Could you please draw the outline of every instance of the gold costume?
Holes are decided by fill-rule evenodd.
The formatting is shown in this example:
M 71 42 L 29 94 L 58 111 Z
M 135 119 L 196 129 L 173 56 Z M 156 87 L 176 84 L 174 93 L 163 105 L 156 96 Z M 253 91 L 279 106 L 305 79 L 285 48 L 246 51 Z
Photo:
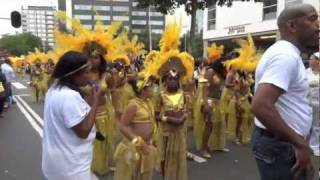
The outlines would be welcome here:
M 114 176 L 114 180 L 152 180 L 153 174 L 154 169 L 157 168 L 158 157 L 157 154 L 157 149 L 152 145 L 151 141 L 143 143 L 147 143 L 147 149 L 142 149 L 136 146 L 127 139 L 128 138 L 123 137 L 123 139 L 117 147 L 115 152 L 114 157 L 116 161 L 116 170 Z M 153 131 L 155 131 L 156 127 L 154 119 L 154 111 L 151 105 L 138 98 L 133 98 L 130 102 L 135 104 L 138 108 L 134 118 L 130 123 L 151 123 L 153 126 Z
M 105 139 L 101 140 L 96 139 L 94 142 L 93 153 L 93 158 L 91 166 L 92 171 L 100 175 L 103 175 L 109 172 L 109 164 L 112 160 L 114 150 L 116 126 L 115 121 L 115 113 L 112 105 L 112 101 L 111 97 L 110 92 L 105 81 L 105 75 L 99 82 L 99 84 L 101 89 L 106 92 L 105 96 L 105 103 L 99 106 L 96 113 L 96 125 L 95 123 L 97 129 Z M 85 86 L 84 91 L 88 93 L 91 92 L 91 86 Z
M 161 132 L 163 139 L 163 150 L 162 155 L 165 162 L 164 168 L 165 168 L 164 180 L 187 180 L 187 161 L 186 157 L 187 153 L 187 148 L 185 128 L 187 123 L 182 124 L 184 125 L 176 126 L 165 122 L 161 122 Z M 161 99 L 163 104 L 161 108 L 162 116 L 164 112 L 171 111 L 177 112 L 178 111 L 185 111 L 185 99 L 184 94 L 180 89 L 177 93 L 171 94 L 167 92 L 163 92 L 161 95 Z

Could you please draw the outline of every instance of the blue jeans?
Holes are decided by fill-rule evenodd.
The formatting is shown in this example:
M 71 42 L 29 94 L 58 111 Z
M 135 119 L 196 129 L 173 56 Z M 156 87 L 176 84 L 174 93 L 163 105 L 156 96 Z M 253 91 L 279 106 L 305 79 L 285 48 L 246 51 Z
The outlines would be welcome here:
M 276 137 L 269 136 L 262 132 L 256 127 L 253 133 L 252 138 L 252 148 L 253 154 L 256 160 L 260 175 L 261 180 L 293 180 L 293 174 L 291 170 L 295 163 L 295 152 L 293 146 L 288 142 L 282 141 Z M 305 180 L 305 178 L 301 178 L 298 180 Z

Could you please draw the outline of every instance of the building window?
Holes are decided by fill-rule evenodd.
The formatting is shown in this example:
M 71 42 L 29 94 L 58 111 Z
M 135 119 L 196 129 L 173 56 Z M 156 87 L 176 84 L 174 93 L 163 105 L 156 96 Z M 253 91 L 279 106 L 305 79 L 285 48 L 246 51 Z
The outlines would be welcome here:
M 159 29 L 154 29 L 153 28 L 152 33 L 157 34 L 162 34 L 163 32 L 163 30 Z
M 137 33 L 138 34 L 142 33 L 142 30 L 140 29 L 133 29 L 133 31 L 132 29 L 133 33 Z
M 150 15 L 153 16 L 163 16 L 162 13 L 158 12 L 150 12 Z
M 285 0 L 285 7 L 291 6 L 297 4 L 301 4 L 302 2 L 302 0 Z
M 207 29 L 209 30 L 213 30 L 216 29 L 216 6 L 214 5 L 208 8 L 208 25 Z
M 263 3 L 264 3 L 263 12 L 263 18 L 264 20 L 275 19 L 277 15 L 277 0 L 264 0 Z
M 139 6 L 138 5 L 138 2 L 132 2 L 132 6 L 135 7 Z
M 99 5 L 101 6 L 94 6 L 94 10 L 103 11 L 109 11 L 110 10 L 110 6 L 105 6 Z
M 127 16 L 115 16 L 114 15 L 113 20 L 120 21 L 129 21 L 129 17 Z
M 151 25 L 163 25 L 164 24 L 163 21 L 151 21 Z
M 93 8 L 89 5 L 74 5 L 74 9 L 77 10 L 90 10 Z
M 110 20 L 110 16 L 104 16 L 100 15 L 100 16 L 95 15 L 94 18 L 95 20 L 99 20 L 97 19 L 102 20 L 106 20 L 104 21 Z
M 129 11 L 129 7 L 125 6 L 114 6 L 113 9 L 114 11 L 127 12 Z
M 75 18 L 77 18 L 81 20 L 91 20 L 92 19 L 91 15 L 75 15 Z
M 146 25 L 147 24 L 145 20 L 132 20 L 132 24 L 139 25 Z
M 132 11 L 132 16 L 147 16 L 147 13 L 142 11 Z

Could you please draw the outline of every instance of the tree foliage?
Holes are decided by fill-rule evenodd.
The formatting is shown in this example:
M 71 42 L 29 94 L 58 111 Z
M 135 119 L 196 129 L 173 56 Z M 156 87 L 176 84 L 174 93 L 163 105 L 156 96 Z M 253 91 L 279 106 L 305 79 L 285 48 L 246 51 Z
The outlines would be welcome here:
M 30 33 L 21 33 L 23 34 L 11 35 L 7 35 L 3 36 L 0 40 L 0 48 L 6 50 L 12 54 L 18 56 L 22 55 L 27 54 L 28 51 L 34 51 L 35 48 L 39 48 L 40 49 L 42 45 L 41 43 L 41 39 L 40 38 L 35 36 Z

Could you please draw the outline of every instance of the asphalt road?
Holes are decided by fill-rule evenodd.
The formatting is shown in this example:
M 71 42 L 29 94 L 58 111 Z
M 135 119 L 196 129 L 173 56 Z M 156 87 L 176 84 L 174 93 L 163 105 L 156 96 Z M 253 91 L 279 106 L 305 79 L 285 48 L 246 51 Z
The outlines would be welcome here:
M 22 79 L 20 77 L 17 81 L 26 87 L 21 87 L 18 83 L 18 88 L 14 88 L 14 92 L 16 96 L 17 103 L 13 105 L 5 114 L 5 118 L 0 119 L 0 180 L 40 180 L 44 179 L 41 170 L 41 148 L 43 104 L 37 104 L 33 103 L 30 95 L 30 91 L 27 84 L 28 80 L 27 78 Z M 259 180 L 257 169 L 253 158 L 249 146 L 236 146 L 231 143 L 227 146 L 231 151 L 228 153 L 214 153 L 213 158 L 204 163 L 200 163 L 193 161 L 188 161 L 188 172 L 189 180 Z M 197 154 L 194 147 L 193 137 L 190 132 L 188 139 L 189 151 L 195 154 Z M 112 174 L 100 178 L 103 180 L 112 180 Z M 159 173 L 155 173 L 155 180 L 161 180 Z

